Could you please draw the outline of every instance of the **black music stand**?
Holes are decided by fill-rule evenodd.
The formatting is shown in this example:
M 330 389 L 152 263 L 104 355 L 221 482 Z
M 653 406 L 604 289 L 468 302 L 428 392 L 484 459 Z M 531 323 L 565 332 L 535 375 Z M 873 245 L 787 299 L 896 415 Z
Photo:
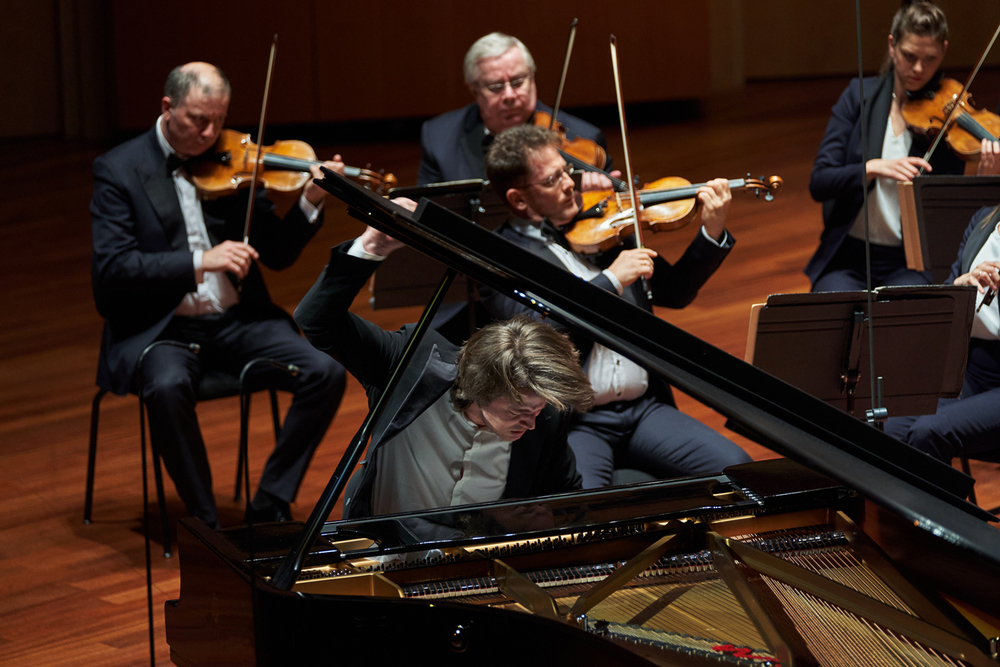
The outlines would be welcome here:
M 1000 176 L 972 176 L 951 175 L 947 176 L 923 176 L 913 179 L 912 184 L 900 184 L 899 192 L 903 224 L 903 232 L 908 268 L 930 272 L 934 283 L 944 283 L 949 275 L 965 231 L 974 213 L 984 206 L 996 206 L 1000 201 Z
M 856 403 L 871 404 L 871 379 L 866 291 L 770 295 L 764 307 L 755 306 L 748 338 L 746 361 L 838 408 L 855 415 Z M 891 416 L 935 414 L 938 398 L 959 396 L 962 388 L 970 333 L 974 315 L 976 288 L 963 286 L 920 286 L 916 287 L 884 287 L 873 290 L 875 371 L 882 379 L 882 404 Z
M 443 265 L 408 247 L 404 247 L 391 254 L 376 271 L 370 303 L 373 309 L 380 309 L 427 304 L 446 269 Z M 507 207 L 485 180 L 472 179 L 434 184 L 394 188 L 388 192 L 390 198 L 407 197 L 416 201 L 426 198 L 491 231 L 504 222 L 509 214 Z M 445 303 L 462 303 L 471 306 L 476 296 L 476 286 L 466 281 L 465 276 L 458 276 L 445 298 Z M 458 308 L 445 308 L 453 317 Z

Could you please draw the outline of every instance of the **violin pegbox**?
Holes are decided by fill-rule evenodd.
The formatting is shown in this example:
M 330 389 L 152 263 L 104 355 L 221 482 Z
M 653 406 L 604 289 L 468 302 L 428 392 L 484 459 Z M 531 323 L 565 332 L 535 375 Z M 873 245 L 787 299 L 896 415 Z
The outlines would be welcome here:
M 763 200 L 769 202 L 774 200 L 774 195 L 778 189 L 782 186 L 783 182 L 779 176 L 775 175 L 768 177 L 762 175 L 758 178 L 752 178 L 749 173 L 744 180 L 746 189 L 752 191 L 755 197 L 759 199 L 763 191 Z

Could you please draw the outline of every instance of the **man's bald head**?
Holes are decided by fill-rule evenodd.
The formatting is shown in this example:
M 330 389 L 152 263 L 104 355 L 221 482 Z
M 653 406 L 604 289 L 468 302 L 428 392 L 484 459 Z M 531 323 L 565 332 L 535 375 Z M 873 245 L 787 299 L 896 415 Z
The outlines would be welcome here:
M 168 75 L 164 89 L 164 96 L 170 99 L 171 105 L 175 107 L 182 106 L 185 99 L 192 89 L 198 89 L 204 96 L 216 98 L 223 97 L 228 101 L 231 95 L 230 83 L 222 71 L 214 65 L 204 62 L 191 62 L 174 68 Z
M 230 85 L 224 74 L 215 66 L 202 62 L 193 62 L 175 68 L 168 76 L 161 104 L 162 130 L 165 138 L 177 154 L 183 158 L 201 155 L 215 143 L 223 127 L 230 99 Z

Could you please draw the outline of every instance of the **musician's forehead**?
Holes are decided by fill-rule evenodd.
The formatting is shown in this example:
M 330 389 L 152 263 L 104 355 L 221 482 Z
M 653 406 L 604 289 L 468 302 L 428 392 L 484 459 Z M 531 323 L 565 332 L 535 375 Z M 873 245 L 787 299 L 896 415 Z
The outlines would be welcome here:
M 566 162 L 555 147 L 551 146 L 544 146 L 536 150 L 529 151 L 528 156 L 528 164 L 532 176 L 544 177 L 557 170 L 565 166 Z

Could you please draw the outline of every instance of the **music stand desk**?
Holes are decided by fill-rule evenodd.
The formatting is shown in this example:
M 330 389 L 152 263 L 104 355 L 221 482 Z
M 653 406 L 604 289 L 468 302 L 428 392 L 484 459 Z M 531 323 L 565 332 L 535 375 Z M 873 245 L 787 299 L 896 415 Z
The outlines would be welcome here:
M 872 401 L 868 326 L 874 320 L 875 373 L 883 378 L 882 403 L 890 416 L 935 414 L 938 397 L 957 397 L 961 392 L 975 304 L 976 288 L 961 286 L 922 286 L 914 287 L 883 287 L 872 291 L 873 320 L 867 318 L 867 292 L 837 292 L 771 295 L 762 307 L 754 306 L 749 334 L 746 361 L 836 407 L 861 417 Z

